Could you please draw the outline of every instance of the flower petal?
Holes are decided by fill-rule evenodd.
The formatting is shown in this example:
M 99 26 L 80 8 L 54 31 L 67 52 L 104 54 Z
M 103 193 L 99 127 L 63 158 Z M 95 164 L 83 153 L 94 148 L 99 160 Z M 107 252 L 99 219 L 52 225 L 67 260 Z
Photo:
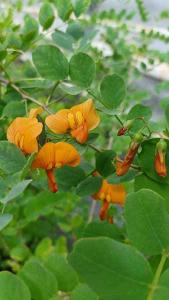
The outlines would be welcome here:
M 77 166 L 80 162 L 80 156 L 78 152 L 75 148 L 75 147 L 68 143 L 64 142 L 60 142 L 56 144 L 55 145 L 55 154 L 56 152 L 55 160 L 56 164 L 59 164 L 73 166 Z
M 53 143 L 47 143 L 41 148 L 36 157 L 32 165 L 32 168 L 42 168 L 48 170 L 62 166 L 66 165 L 73 166 L 77 166 L 80 162 L 80 156 L 76 149 L 71 145 L 67 143 L 63 142 L 60 142 L 55 144 Z
M 32 108 L 29 113 L 29 118 L 36 118 L 38 114 L 39 115 L 45 110 L 41 107 L 36 107 L 38 108 Z
M 84 118 L 87 123 L 87 126 L 89 130 L 91 130 L 97 127 L 100 121 L 100 118 L 96 111 L 94 106 L 93 101 L 92 99 L 89 99 L 83 103 L 72 107 L 70 110 L 75 114 L 79 111 L 83 114 Z
M 123 205 L 125 201 L 126 193 L 124 186 L 119 184 L 117 185 L 112 184 L 110 185 L 111 187 L 109 191 L 111 198 L 111 202 L 117 204 Z
M 67 118 L 69 111 L 68 109 L 64 109 L 62 110 L 61 110 L 55 114 L 51 115 L 48 116 L 45 121 L 46 124 L 54 133 L 59 134 L 65 134 L 69 127 L 68 118 Z

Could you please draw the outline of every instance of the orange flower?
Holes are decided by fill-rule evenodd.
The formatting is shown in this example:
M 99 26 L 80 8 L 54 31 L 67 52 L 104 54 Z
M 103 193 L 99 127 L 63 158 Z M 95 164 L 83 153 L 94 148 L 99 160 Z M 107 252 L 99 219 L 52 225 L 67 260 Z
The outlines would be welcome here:
M 60 142 L 56 143 L 47 143 L 41 148 L 36 157 L 32 165 L 33 170 L 34 169 L 38 168 L 45 169 L 48 177 L 48 181 L 49 187 L 52 192 L 56 192 L 57 190 L 57 186 L 54 175 L 54 169 L 66 165 L 74 167 L 77 166 L 80 162 L 80 156 L 76 149 L 71 145 L 65 142 Z
M 30 154 L 38 151 L 38 146 L 37 137 L 41 134 L 43 125 L 35 118 L 17 117 L 11 124 L 8 128 L 7 131 L 7 137 L 8 141 L 14 144 L 23 151 L 24 154 Z
M 155 169 L 158 175 L 162 177 L 166 177 L 167 176 L 166 161 L 166 151 L 167 145 L 165 141 L 164 140 L 160 140 L 157 144 L 156 146 L 156 150 L 155 161 L 154 163 Z
M 110 222 L 111 218 L 109 220 L 108 211 L 109 207 L 111 203 L 122 205 L 123 205 L 125 201 L 126 193 L 123 185 L 119 184 L 116 184 L 118 185 L 108 183 L 106 180 L 103 180 L 102 185 L 98 193 L 97 193 L 92 197 L 96 200 L 100 200 L 103 201 L 103 204 L 100 210 L 100 219 L 103 220 L 108 219 Z
M 98 115 L 95 110 L 92 99 L 88 99 L 88 100 L 81 104 L 73 106 L 71 109 L 63 109 L 53 115 L 49 115 L 46 119 L 46 124 L 54 133 L 59 134 L 63 134 L 69 131 L 73 138 L 75 138 L 78 142 L 82 144 L 85 143 L 88 138 L 88 135 L 89 131 L 97 127 L 100 121 L 100 119 Z

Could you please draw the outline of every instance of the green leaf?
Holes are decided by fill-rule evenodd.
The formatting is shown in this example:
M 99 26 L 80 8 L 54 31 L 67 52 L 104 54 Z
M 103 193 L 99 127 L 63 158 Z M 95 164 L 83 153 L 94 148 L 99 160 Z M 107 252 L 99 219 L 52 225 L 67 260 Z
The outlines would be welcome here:
M 22 194 L 27 187 L 32 181 L 33 180 L 24 180 L 20 182 L 15 185 L 4 198 L 0 200 L 1 203 L 6 204 Z
M 56 179 L 58 186 L 59 190 L 62 191 L 68 191 L 71 187 L 75 186 L 81 181 L 85 179 L 85 174 L 82 168 L 78 167 L 73 168 L 75 167 L 64 166 L 64 167 L 57 169 L 56 174 Z
M 135 169 L 130 169 L 125 175 L 121 176 L 117 176 L 116 173 L 113 174 L 107 177 L 107 181 L 112 184 L 118 184 L 131 181 L 131 180 L 135 179 L 138 174 L 138 171 L 134 170 Z
M 72 95 L 77 95 L 81 93 L 82 92 L 82 88 L 76 86 L 68 83 L 62 83 L 62 85 L 61 83 L 59 87 L 64 91 L 62 92 L 66 92 L 64 93 Z
M 26 15 L 24 20 L 25 22 L 24 21 L 24 26 L 22 32 L 23 41 L 25 42 L 29 42 L 35 38 L 38 34 L 39 28 L 37 21 L 31 16 L 30 15 Z
M 72 265 L 81 277 L 81 279 L 91 287 L 102 300 L 141 300 L 146 299 L 147 292 L 153 276 L 149 265 L 145 258 L 133 247 L 120 243 L 108 238 L 103 237 L 99 238 L 95 238 L 83 239 L 77 242 L 69 259 Z
M 163 197 L 165 200 L 166 207 L 169 212 L 169 201 L 168 197 L 169 193 L 169 186 L 168 184 L 164 184 L 163 183 L 162 188 L 160 183 L 153 180 L 148 177 L 144 174 L 142 174 L 140 175 L 135 177 L 134 187 L 135 191 L 139 191 L 139 190 L 144 188 L 153 190 L 154 191 Z
M 36 153 L 32 153 L 28 158 L 26 163 L 23 168 L 21 172 L 20 178 L 23 179 L 26 177 L 29 172 L 31 168 L 32 163 L 36 155 Z
M 17 172 L 21 170 L 23 167 L 26 161 L 25 157 L 24 156 L 20 150 L 13 144 L 6 141 L 0 141 L 0 170 L 1 170 L 6 174 L 12 174 Z
M 114 151 L 110 150 L 105 150 L 104 152 L 100 153 L 96 153 L 96 169 L 102 176 L 106 177 L 111 174 L 115 171 L 115 167 L 113 166 L 112 161 L 114 159 L 115 155 Z
M 19 299 L 26 300 L 31 300 L 31 296 L 29 291 L 27 287 L 22 280 L 15 275 L 9 272 L 5 271 L 1 272 L 0 273 L 0 299 L 5 300 L 21 300 Z
M 81 87 L 85 87 L 85 88 L 90 86 L 95 76 L 95 63 L 92 58 L 88 55 L 84 53 L 81 52 L 73 56 L 70 61 L 70 67 L 69 71 L 70 77 L 73 83 L 74 83 Z
M 56 31 L 52 34 L 52 38 L 55 44 L 64 49 L 72 51 L 73 49 L 73 45 L 74 41 L 73 37 L 66 32 L 61 31 L 57 30 L 54 30 Z
M 44 300 L 48 299 L 54 295 L 57 292 L 58 288 L 56 279 L 54 275 L 47 269 L 37 260 L 35 259 L 31 259 L 24 265 L 19 273 L 19 275 L 28 286 L 31 292 L 31 295 L 34 300 Z
M 139 191 L 128 195 L 125 207 L 125 217 L 127 225 L 127 230 L 129 238 L 137 248 L 143 252 L 147 255 L 156 255 L 161 253 L 169 247 L 169 219 L 166 209 L 165 211 L 164 200 L 161 196 L 154 192 L 147 189 L 143 189 Z
M 63 193 L 58 192 L 56 195 L 48 191 L 44 191 L 46 192 L 40 192 L 38 195 L 28 198 L 27 206 L 26 204 L 24 211 L 24 216 L 25 216 L 27 220 L 31 221 L 36 220 L 39 216 L 43 216 L 47 215 L 53 211 L 53 208 L 58 200 L 62 200 L 62 196 L 63 197 L 65 196 L 61 194 Z
M 81 23 L 77 21 L 71 21 L 68 25 L 67 29 L 67 33 L 72 36 L 75 40 L 78 40 L 84 36 L 84 29 Z
M 28 248 L 24 245 L 20 244 L 22 245 L 19 245 L 11 249 L 10 253 L 10 257 L 14 260 L 20 262 L 22 262 L 26 260 L 26 258 L 27 260 L 29 256 L 31 252 L 30 252 L 29 248 Z
M 52 26 L 50 25 L 52 25 L 55 18 L 53 8 L 51 4 L 47 2 L 45 3 L 43 3 L 40 9 L 39 14 L 39 21 L 44 30 L 46 30 Z
M 155 290 L 153 300 L 168 300 L 169 298 L 169 269 L 167 269 L 162 275 L 160 278 L 159 284 L 158 285 Z
M 63 54 L 58 48 L 53 45 L 41 45 L 36 48 L 32 55 L 33 61 L 34 64 L 41 76 L 47 79 L 56 80 L 54 81 L 61 80 L 62 80 L 66 78 L 68 74 L 68 67 L 69 69 L 68 63 L 66 58 Z
M 101 101 L 105 107 L 112 109 L 117 108 L 125 98 L 126 94 L 126 88 L 124 80 L 118 75 L 116 74 L 112 74 L 114 75 L 109 75 L 105 77 L 104 78 L 101 83 L 100 88 L 101 97 Z
M 70 15 L 72 12 L 72 5 L 71 0 L 61 0 L 63 1 L 58 0 L 54 0 L 54 3 L 57 9 L 59 17 L 64 21 L 68 20 Z
M 8 103 L 4 108 L 2 114 L 2 116 L 7 116 L 5 117 L 12 118 L 21 117 L 25 115 L 25 104 L 21 102 L 16 101 L 12 101 Z
M 91 3 L 91 0 L 72 0 L 73 8 L 76 16 L 79 17 L 82 13 L 86 12 L 89 7 Z
M 36 257 L 37 257 L 43 260 L 44 259 L 49 256 L 54 249 L 54 247 L 52 243 L 52 240 L 50 238 L 46 237 L 47 238 L 43 238 L 37 246 L 35 250 L 35 253 Z
M 11 214 L 2 214 L 4 215 L 0 215 L 0 232 L 2 230 L 12 221 L 13 217 Z
M 114 224 L 110 224 L 106 221 L 102 222 L 99 221 L 95 222 L 89 223 L 85 228 L 83 235 L 83 237 L 99 237 L 103 236 L 104 237 L 108 237 L 112 238 L 116 240 L 122 241 L 124 239 L 121 232 L 120 231 L 118 227 Z
M 74 289 L 75 286 L 77 285 L 78 281 L 77 275 L 73 268 L 69 265 L 67 261 L 63 256 L 53 253 L 48 258 L 45 265 L 46 265 L 47 268 L 55 275 L 58 282 L 58 289 L 62 291 L 68 292 Z
M 127 120 L 130 120 L 135 118 L 144 117 L 145 120 L 149 120 L 150 119 L 152 115 L 152 111 L 151 111 L 150 107 L 142 105 L 143 104 L 136 104 L 136 105 L 132 107 L 127 116 Z
M 152 179 L 161 183 L 169 183 L 169 171 L 166 177 L 161 177 L 156 173 L 154 165 L 156 149 L 156 145 L 159 140 L 158 138 L 154 138 L 154 139 L 149 140 L 142 143 L 142 150 L 138 156 L 138 161 L 140 166 L 142 170 L 146 175 Z M 167 139 L 166 141 L 167 145 L 166 162 L 167 169 L 169 170 L 169 141 Z
M 85 284 L 79 284 L 73 291 L 70 297 L 70 300 L 87 300 L 85 299 L 90 300 L 98 300 L 98 296 Z
M 76 189 L 76 192 L 78 195 L 84 197 L 82 196 L 92 195 L 99 191 L 100 187 L 101 188 L 103 178 L 99 176 L 89 176 L 91 177 L 87 177 L 86 179 L 79 183 Z

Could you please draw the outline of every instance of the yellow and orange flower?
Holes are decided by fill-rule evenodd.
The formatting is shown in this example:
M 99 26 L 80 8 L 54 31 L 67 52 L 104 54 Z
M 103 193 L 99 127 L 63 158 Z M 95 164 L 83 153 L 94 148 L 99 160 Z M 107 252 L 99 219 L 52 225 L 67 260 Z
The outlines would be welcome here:
M 96 200 L 100 200 L 103 201 L 103 204 L 100 210 L 100 219 L 102 220 L 106 220 L 106 219 L 110 221 L 111 219 L 108 215 L 108 210 L 111 203 L 116 204 L 118 204 L 122 206 L 124 205 L 126 194 L 124 186 L 120 184 L 111 184 L 107 182 L 108 181 L 104 179 L 102 183 L 102 185 L 98 193 L 97 193 L 92 197 Z
M 38 146 L 37 137 L 41 134 L 43 125 L 35 118 L 18 117 L 11 123 L 7 130 L 7 137 L 8 141 L 16 145 L 25 154 L 30 154 L 38 151 Z
M 156 152 L 155 159 L 154 163 L 155 169 L 158 175 L 162 177 L 166 177 L 167 176 L 166 159 L 166 153 L 167 145 L 165 141 L 163 140 L 161 140 L 157 143 L 156 148 Z
M 82 144 L 86 142 L 88 138 L 89 131 L 97 127 L 100 121 L 100 118 L 97 113 L 94 107 L 93 101 L 92 99 L 88 99 L 88 100 L 81 104 L 73 106 L 72 108 L 68 109 L 63 109 L 59 111 L 55 114 L 53 115 L 49 115 L 46 119 L 46 124 L 54 133 L 59 134 L 63 134 L 69 131 L 73 138 L 75 138 L 78 142 Z
M 52 143 L 50 142 L 48 143 L 47 143 L 41 148 L 32 164 L 32 168 L 34 169 L 38 168 L 45 169 L 48 177 L 48 183 L 49 187 L 52 192 L 56 192 L 57 190 L 57 185 L 55 180 L 54 171 L 55 168 L 59 168 L 66 165 L 74 167 L 78 165 L 80 162 L 80 156 L 76 149 L 71 145 L 65 142 Z

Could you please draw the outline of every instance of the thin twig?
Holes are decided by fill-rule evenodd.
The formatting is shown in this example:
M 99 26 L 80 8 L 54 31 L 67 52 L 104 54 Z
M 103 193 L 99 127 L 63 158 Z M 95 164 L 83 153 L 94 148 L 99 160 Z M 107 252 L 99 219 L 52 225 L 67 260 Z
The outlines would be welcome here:
M 16 91 L 21 95 L 23 99 L 26 99 L 36 104 L 41 107 L 49 113 L 51 113 L 51 111 L 46 107 L 47 106 L 43 104 L 31 96 L 26 93 L 16 85 L 9 80 L 3 79 L 5 78 L 0 77 L 0 80 L 3 84 L 8 85 L 8 84 Z

